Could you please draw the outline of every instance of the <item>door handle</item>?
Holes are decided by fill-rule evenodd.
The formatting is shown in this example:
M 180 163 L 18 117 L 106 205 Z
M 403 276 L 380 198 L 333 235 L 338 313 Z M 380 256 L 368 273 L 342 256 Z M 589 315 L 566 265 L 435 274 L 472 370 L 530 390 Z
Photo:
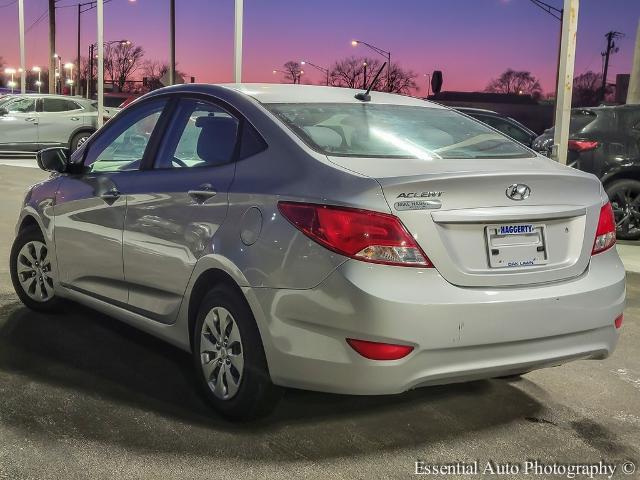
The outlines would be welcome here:
M 29 117 L 25 118 L 25 121 L 28 122 L 35 122 L 36 120 L 36 118 L 34 117 Z
M 80 119 L 77 117 L 71 117 L 70 120 L 74 121 L 78 121 Z
M 116 188 L 111 188 L 111 189 L 101 194 L 100 196 L 103 200 L 108 201 L 114 201 L 118 199 L 121 195 L 121 191 L 120 193 Z
M 204 184 L 199 186 L 195 189 L 188 191 L 188 195 L 198 202 L 201 203 L 215 196 L 217 192 L 211 184 Z

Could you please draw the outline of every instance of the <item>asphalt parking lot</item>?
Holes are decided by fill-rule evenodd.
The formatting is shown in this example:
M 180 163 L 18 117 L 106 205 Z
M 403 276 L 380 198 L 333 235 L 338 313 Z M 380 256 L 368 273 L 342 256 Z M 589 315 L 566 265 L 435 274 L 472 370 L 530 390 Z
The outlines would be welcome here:
M 427 388 L 392 397 L 350 397 L 289 390 L 274 414 L 258 423 L 235 425 L 222 420 L 211 411 L 196 392 L 188 355 L 110 318 L 79 306 L 72 306 L 63 314 L 51 316 L 34 313 L 23 307 L 12 292 L 8 271 L 8 256 L 18 209 L 26 186 L 46 176 L 38 170 L 0 165 L 0 351 L 0 479 L 164 478 L 407 478 L 414 472 L 416 459 L 431 463 L 470 461 L 520 464 L 537 459 L 546 464 L 610 463 L 618 466 L 613 478 L 640 478 L 639 473 L 623 474 L 623 462 L 640 463 L 640 275 L 629 274 L 626 312 L 621 341 L 613 357 L 602 361 L 582 361 L 525 375 L 521 380 L 491 380 L 459 385 Z M 534 478 L 519 474 L 502 478 Z M 557 478 L 546 474 L 537 478 Z

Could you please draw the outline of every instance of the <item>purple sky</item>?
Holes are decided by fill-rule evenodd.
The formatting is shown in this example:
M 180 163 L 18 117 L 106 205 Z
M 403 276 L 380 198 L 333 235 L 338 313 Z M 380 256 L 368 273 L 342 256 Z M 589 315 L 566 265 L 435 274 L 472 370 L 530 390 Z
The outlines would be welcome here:
M 444 90 L 482 90 L 490 80 L 507 68 L 529 70 L 540 79 L 545 92 L 552 91 L 555 77 L 559 22 L 526 0 L 245 0 L 244 81 L 280 81 L 271 71 L 289 60 L 307 59 L 319 65 L 329 65 L 333 60 L 354 54 L 375 55 L 362 46 L 353 48 L 349 42 L 356 37 L 392 52 L 392 59 L 419 73 L 420 93 L 426 93 L 426 78 L 423 74 L 440 68 L 444 73 Z M 177 0 L 177 67 L 201 82 L 227 82 L 232 80 L 233 22 L 233 0 Z M 579 23 L 576 75 L 588 70 L 601 71 L 601 53 L 605 44 L 604 34 L 611 29 L 627 34 L 617 42 L 621 50 L 611 58 L 609 80 L 614 82 L 616 73 L 630 71 L 634 40 L 640 15 L 640 0 L 581 0 Z M 129 39 L 145 48 L 146 58 L 164 61 L 168 58 L 168 0 L 113 0 L 105 5 L 105 40 Z M 17 67 L 19 62 L 17 3 L 6 7 L 13 0 L 0 0 L 0 53 L 7 65 Z M 58 11 L 57 50 L 65 62 L 75 60 L 77 0 L 60 0 Z M 47 18 L 45 14 L 26 34 L 27 66 L 46 65 L 48 56 L 48 35 Z M 82 16 L 82 55 L 86 56 L 89 42 L 95 41 L 95 9 Z M 46 11 L 48 0 L 25 0 L 27 29 Z M 305 81 L 320 82 L 323 74 L 308 67 L 305 72 Z M 560 8 L 562 0 L 546 0 Z

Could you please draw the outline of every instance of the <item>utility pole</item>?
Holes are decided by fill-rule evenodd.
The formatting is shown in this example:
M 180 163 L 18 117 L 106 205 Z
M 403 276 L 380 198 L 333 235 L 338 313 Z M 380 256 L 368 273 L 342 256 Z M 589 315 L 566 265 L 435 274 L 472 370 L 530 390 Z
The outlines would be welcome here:
M 554 143 L 551 156 L 561 163 L 566 164 L 567 160 L 568 142 L 570 121 L 574 71 L 578 15 L 579 9 L 579 0 L 564 0 L 564 10 L 562 30 L 559 76 L 556 98 L 556 107 L 555 116 L 556 122 L 554 130 Z
M 49 25 L 49 72 L 48 76 L 49 86 L 49 93 L 54 95 L 56 86 L 55 67 L 55 60 L 54 56 L 56 52 L 55 42 L 56 38 L 55 0 L 48 0 L 49 9 L 48 7 Z
M 639 20 L 636 38 L 635 47 L 632 66 L 627 97 L 627 104 L 640 104 L 640 22 Z
M 616 47 L 615 42 L 615 38 L 621 38 L 624 34 L 620 32 L 614 31 L 609 31 L 605 36 L 607 39 L 607 46 L 605 52 L 602 52 L 602 56 L 604 56 L 604 64 L 602 86 L 601 88 L 600 99 L 602 102 L 604 100 L 606 92 L 608 69 L 610 57 L 610 53 L 613 51 L 614 53 L 618 51 L 618 47 Z

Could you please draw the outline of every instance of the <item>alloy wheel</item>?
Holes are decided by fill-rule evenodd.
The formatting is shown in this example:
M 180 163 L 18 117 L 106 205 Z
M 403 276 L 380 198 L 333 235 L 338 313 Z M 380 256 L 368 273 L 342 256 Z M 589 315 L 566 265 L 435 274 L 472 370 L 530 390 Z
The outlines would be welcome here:
M 239 329 L 236 321 L 231 313 L 223 307 L 214 307 L 209 311 L 204 320 L 201 332 L 200 345 L 200 356 L 203 374 L 210 389 L 217 398 L 224 400 L 229 400 L 237 393 L 242 379 L 244 364 L 243 346 Z
M 615 191 L 611 198 L 611 202 L 615 218 L 617 233 L 626 237 L 632 236 L 640 234 L 640 188 L 635 188 L 631 186 Z
M 16 266 L 17 274 L 20 285 L 26 294 L 33 300 L 39 302 L 45 302 L 49 300 L 54 296 L 53 279 L 51 269 L 51 263 L 48 249 L 45 243 L 38 241 L 31 241 L 26 243 L 19 251 Z

